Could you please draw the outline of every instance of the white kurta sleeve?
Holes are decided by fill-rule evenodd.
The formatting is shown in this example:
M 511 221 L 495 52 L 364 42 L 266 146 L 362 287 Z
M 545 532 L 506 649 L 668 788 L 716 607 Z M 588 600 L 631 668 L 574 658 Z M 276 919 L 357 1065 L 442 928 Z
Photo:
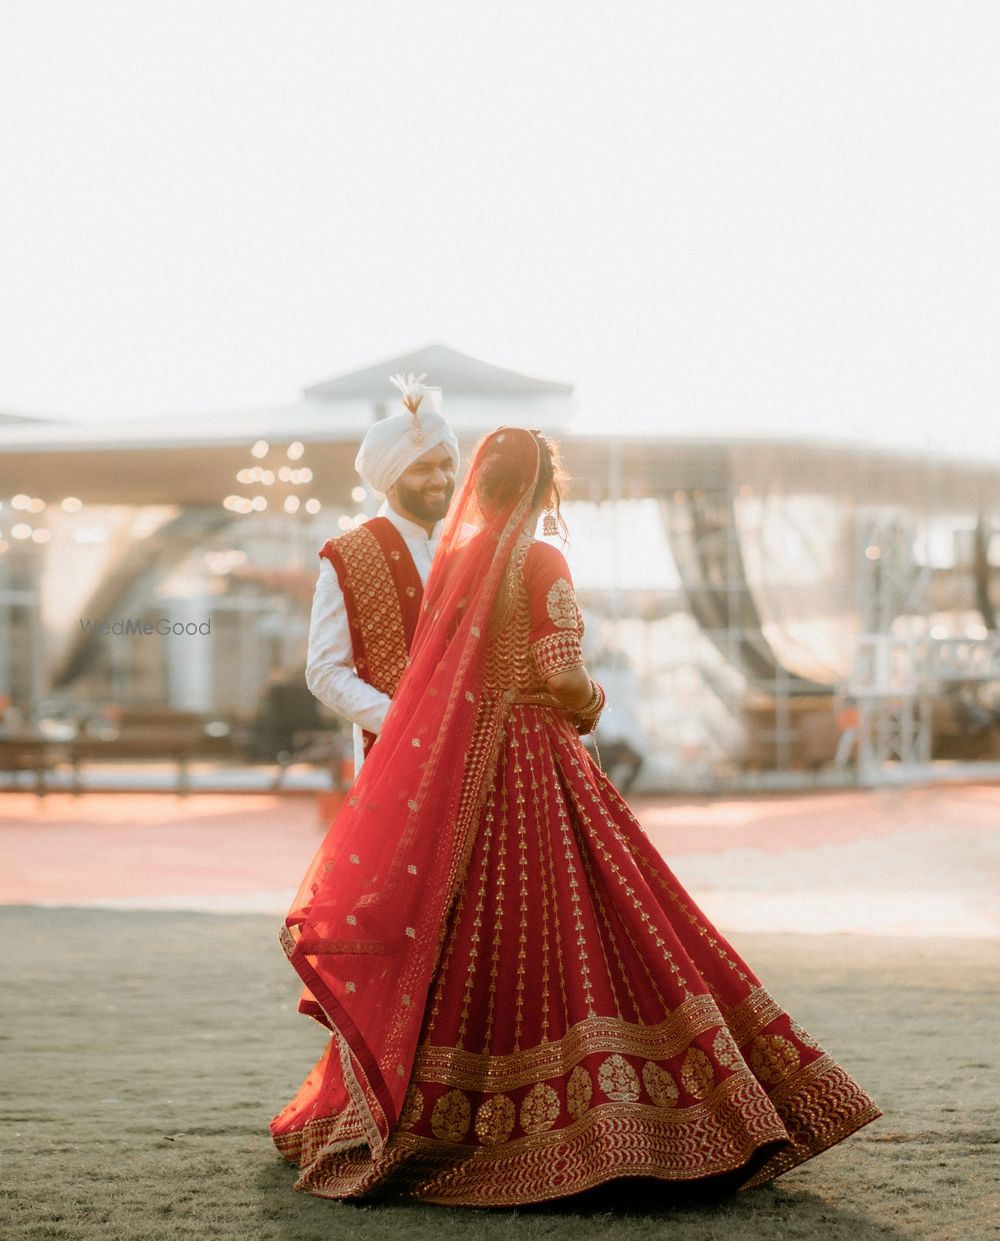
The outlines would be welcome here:
M 390 697 L 370 685 L 357 675 L 354 667 L 352 646 L 345 602 L 333 565 L 323 556 L 313 598 L 310 624 L 306 676 L 307 687 L 323 703 L 358 726 L 374 733 L 379 732 L 391 702 Z

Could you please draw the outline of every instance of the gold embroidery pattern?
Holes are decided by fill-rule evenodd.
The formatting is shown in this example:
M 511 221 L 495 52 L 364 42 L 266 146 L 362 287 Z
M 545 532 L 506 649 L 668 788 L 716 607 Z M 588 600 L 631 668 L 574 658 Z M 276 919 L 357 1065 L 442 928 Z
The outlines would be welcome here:
M 708 1056 L 699 1048 L 691 1047 L 686 1054 L 681 1071 L 681 1078 L 684 1088 L 696 1098 L 702 1099 L 711 1092 L 715 1082 L 713 1066 Z
M 521 1127 L 528 1133 L 534 1133 L 551 1128 L 558 1117 L 561 1109 L 558 1095 L 552 1087 L 544 1083 L 536 1083 L 522 1100 L 520 1115 Z
M 456 1089 L 448 1092 L 439 1098 L 433 1108 L 431 1118 L 431 1129 L 435 1136 L 445 1142 L 461 1142 L 468 1131 L 471 1119 L 471 1107 L 468 1099 L 462 1091 Z
M 585 787 L 591 802 L 601 818 L 604 826 L 616 842 L 632 853 L 629 844 L 586 778 L 577 753 L 586 754 L 577 737 L 570 746 L 566 736 L 557 739 L 565 752 L 564 756 L 557 755 L 557 762 L 568 761 L 576 773 L 576 781 L 570 779 L 568 783 L 569 792 L 579 821 L 586 833 L 588 841 L 600 855 L 620 885 L 622 899 L 631 901 L 647 932 L 652 938 L 678 985 L 688 998 L 693 995 L 653 917 L 632 885 L 623 869 L 614 858 L 603 833 L 590 817 L 580 797 L 579 787 Z M 627 928 L 626 933 L 638 958 L 643 956 Z
M 723 1067 L 735 1070 L 741 1067 L 743 1062 L 735 1042 L 728 1028 L 723 1026 L 713 1040 L 713 1053 L 716 1059 Z
M 750 1189 L 769 1182 L 777 1176 L 830 1147 L 882 1115 L 881 1110 L 859 1085 L 828 1056 L 824 1055 L 780 1087 L 782 1098 L 778 1097 L 779 1091 L 772 1091 L 770 1097 L 792 1139 L 791 1144 L 776 1154 L 740 1188 Z M 794 1089 L 785 1093 L 793 1082 Z
M 417 1085 L 411 1084 L 408 1088 L 401 1111 L 399 1123 L 401 1128 L 405 1130 L 411 1129 L 420 1120 L 423 1113 L 425 1100 L 422 1092 Z
M 719 1024 L 719 1010 L 711 996 L 701 995 L 687 1000 L 656 1026 L 631 1023 L 619 1018 L 602 1016 L 585 1019 L 573 1025 L 564 1037 L 511 1055 L 497 1056 L 475 1053 L 453 1047 L 420 1044 L 414 1064 L 413 1076 L 416 1081 L 454 1086 L 467 1090 L 506 1091 L 551 1078 L 594 1052 L 609 1052 L 649 1059 L 665 1060 L 684 1051 L 697 1035 Z
M 638 1075 L 632 1065 L 620 1055 L 616 1054 L 606 1058 L 598 1068 L 598 1086 L 608 1098 L 616 1102 L 634 1102 L 638 1100 L 640 1092 Z
M 798 1094 L 810 1083 L 827 1074 L 832 1070 L 839 1067 L 829 1054 L 825 1053 L 815 1060 L 801 1067 L 773 1086 L 767 1089 L 768 1096 L 774 1106 L 782 1113 L 788 1101 Z
M 569 1113 L 574 1120 L 578 1120 L 589 1107 L 593 1092 L 593 1088 L 591 1076 L 585 1067 L 578 1065 L 570 1073 L 567 1084 L 567 1108 Z
M 651 1061 L 647 1061 L 644 1065 L 642 1071 L 643 1083 L 654 1106 L 664 1108 L 674 1107 L 679 1097 L 679 1089 L 671 1073 L 666 1069 Z
M 391 1175 L 401 1195 L 444 1205 L 509 1206 L 580 1192 L 618 1176 L 641 1175 L 676 1181 L 731 1171 L 744 1165 L 756 1149 L 768 1143 L 782 1143 L 770 1160 L 740 1187 L 745 1190 L 761 1185 L 833 1145 L 882 1115 L 868 1094 L 828 1057 L 821 1057 L 781 1085 L 782 1100 L 773 1091 L 769 1099 L 748 1069 L 738 1071 L 721 1082 L 708 1101 L 665 1114 L 662 1108 L 608 1102 L 582 1112 L 570 1125 L 477 1149 L 475 1160 L 462 1160 L 461 1176 L 455 1176 L 455 1151 L 433 1139 L 396 1129 L 382 1154 L 373 1160 L 366 1146 L 331 1150 L 324 1142 L 339 1119 L 326 1118 L 308 1125 L 300 1137 L 301 1158 L 296 1158 L 294 1136 L 275 1137 L 276 1145 L 302 1169 L 295 1187 L 332 1198 L 360 1197 Z M 742 1124 L 735 1130 L 720 1126 L 721 1117 L 739 1115 Z M 557 1158 L 560 1169 L 558 1183 L 552 1177 Z
M 800 1055 L 793 1043 L 779 1034 L 757 1036 L 751 1048 L 750 1064 L 756 1076 L 765 1083 L 774 1084 L 784 1079 L 800 1067 Z
M 543 637 L 530 645 L 540 680 L 544 681 L 553 675 L 584 665 L 579 638 L 576 633 L 561 631 Z
M 309 1165 L 323 1150 L 342 1150 L 365 1141 L 365 1132 L 353 1104 L 349 1102 L 343 1111 L 316 1120 L 306 1125 L 303 1130 L 282 1135 L 272 1135 L 278 1149 L 287 1159 L 304 1167 Z
M 583 623 L 572 586 L 565 578 L 558 578 L 551 584 L 546 597 L 546 610 L 551 621 L 560 629 L 571 629 L 583 632 Z
M 804 1045 L 812 1050 L 821 1051 L 822 1049 L 819 1043 L 793 1018 L 790 1021 L 790 1028 L 793 1035 Z
M 516 1116 L 516 1110 L 513 1102 L 507 1095 L 499 1094 L 485 1102 L 478 1108 L 475 1124 L 476 1136 L 483 1145 L 494 1145 L 507 1141 L 514 1127 Z
M 725 1013 L 725 1021 L 738 1047 L 742 1046 L 782 1014 L 782 1010 L 763 987 L 755 987 L 747 997 Z
M 504 603 L 503 614 L 506 618 L 501 626 L 492 621 L 484 673 L 484 690 L 496 692 L 510 689 L 527 690 L 545 689 L 538 679 L 530 653 L 531 618 L 528 597 L 522 573 L 515 577 L 509 576 L 506 584 L 512 595 L 509 605 Z
M 364 646 L 366 667 L 357 671 L 374 686 L 390 696 L 394 694 L 406 665 L 408 653 L 400 603 L 392 574 L 376 536 L 363 525 L 333 540 L 342 557 L 356 605 L 356 617 Z
M 498 633 L 510 624 L 520 601 L 520 596 L 524 594 L 523 571 L 526 556 L 535 540 L 526 529 L 519 537 L 513 549 L 504 572 L 504 577 L 498 592 L 490 625 L 491 634 Z
M 394 1131 L 383 1154 L 373 1161 L 363 1152 L 348 1151 L 319 1158 L 298 1179 L 295 1187 L 330 1197 L 357 1197 L 390 1174 L 403 1195 L 445 1205 L 509 1206 L 578 1192 L 619 1176 L 656 1176 L 672 1181 L 730 1171 L 743 1165 L 757 1148 L 770 1142 L 787 1142 L 787 1133 L 760 1087 L 747 1070 L 723 1081 L 710 1102 L 670 1111 L 642 1104 L 606 1102 L 590 1109 L 566 1126 L 538 1131 L 494 1146 L 465 1147 L 476 1159 L 462 1158 L 461 1176 L 455 1177 L 455 1149 L 415 1133 Z M 720 1116 L 738 1114 L 741 1122 L 734 1130 L 720 1123 Z M 558 1180 L 552 1169 L 559 1164 Z
M 514 1050 L 519 1051 L 520 1047 L 524 1006 L 527 948 L 528 873 L 527 864 L 527 823 L 525 785 L 516 728 L 511 728 L 509 736 L 510 752 L 514 776 L 517 828 L 519 895 L 519 926 L 517 971 L 514 1004 Z M 523 714 L 520 721 L 523 727 Z

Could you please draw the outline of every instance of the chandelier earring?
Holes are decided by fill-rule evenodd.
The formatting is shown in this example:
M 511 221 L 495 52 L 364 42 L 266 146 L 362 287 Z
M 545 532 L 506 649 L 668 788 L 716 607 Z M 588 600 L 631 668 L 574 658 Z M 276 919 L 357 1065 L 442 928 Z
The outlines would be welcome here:
M 551 503 L 543 510 L 543 520 L 542 527 L 543 535 L 549 537 L 557 535 L 559 530 L 553 505 Z

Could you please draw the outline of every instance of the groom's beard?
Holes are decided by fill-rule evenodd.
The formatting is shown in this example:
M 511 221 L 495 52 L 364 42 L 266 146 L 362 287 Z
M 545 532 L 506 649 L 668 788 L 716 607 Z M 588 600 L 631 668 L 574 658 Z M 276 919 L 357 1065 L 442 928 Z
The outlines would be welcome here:
M 443 487 L 427 486 L 419 488 L 410 487 L 399 481 L 397 485 L 397 497 L 400 507 L 420 521 L 437 523 L 446 515 L 455 489 L 455 482 L 446 483 Z

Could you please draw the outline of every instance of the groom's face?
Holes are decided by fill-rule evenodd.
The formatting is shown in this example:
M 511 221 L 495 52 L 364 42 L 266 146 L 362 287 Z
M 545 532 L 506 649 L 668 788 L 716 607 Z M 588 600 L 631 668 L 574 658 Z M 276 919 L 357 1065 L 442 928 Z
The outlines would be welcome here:
M 419 522 L 437 522 L 445 516 L 455 489 L 455 471 L 450 453 L 444 445 L 440 445 L 419 456 L 399 477 L 389 490 L 388 495 L 396 501 L 396 505 L 403 513 Z

